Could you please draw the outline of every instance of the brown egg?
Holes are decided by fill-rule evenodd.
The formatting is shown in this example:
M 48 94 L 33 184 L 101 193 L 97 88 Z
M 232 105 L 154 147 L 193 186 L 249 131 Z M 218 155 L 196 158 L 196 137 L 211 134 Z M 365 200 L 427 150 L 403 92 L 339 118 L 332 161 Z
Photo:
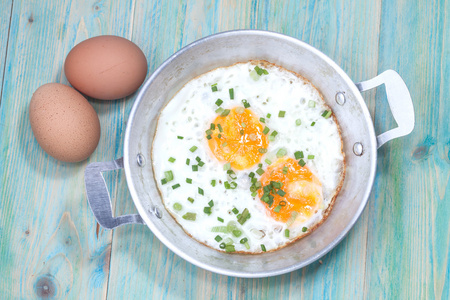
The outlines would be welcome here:
M 69 53 L 65 61 L 64 69 L 65 74 L 71 85 L 81 92 L 91 97 L 104 100 L 110 100 L 122 98 L 131 94 L 137 90 L 143 82 L 147 73 L 147 61 L 145 56 L 139 47 L 130 41 L 124 38 L 116 36 L 105 35 L 91 38 L 84 41 L 75 46 Z
M 33 132 L 40 146 L 51 156 L 59 160 L 67 162 L 77 162 L 82 161 L 89 157 L 97 147 L 100 136 L 100 124 L 98 116 L 89 102 L 78 92 L 74 89 L 66 85 L 57 83 L 49 83 L 38 88 L 34 93 L 31 99 L 29 107 L 29 118 Z

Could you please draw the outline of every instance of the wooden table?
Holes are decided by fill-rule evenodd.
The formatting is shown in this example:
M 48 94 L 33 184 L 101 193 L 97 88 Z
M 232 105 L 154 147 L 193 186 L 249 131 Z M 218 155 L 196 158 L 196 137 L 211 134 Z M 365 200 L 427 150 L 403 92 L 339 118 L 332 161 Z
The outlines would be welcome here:
M 450 299 L 450 137 L 449 130 L 450 100 L 450 4 L 448 0 L 436 1 L 290 1 L 234 0 L 202 1 L 150 1 L 138 0 L 108 1 L 42 0 L 38 1 L 2 0 L 0 4 L 0 236 L 0 294 L 4 300 L 43 297 L 93 299 L 185 298 L 312 299 L 352 299 L 371 298 L 394 299 Z M 48 156 L 40 147 L 33 136 L 28 118 L 28 104 L 35 89 L 48 82 L 68 83 L 62 68 L 66 55 L 74 45 L 90 37 L 105 34 L 119 35 L 129 39 L 141 47 L 149 62 L 149 74 L 174 52 L 199 38 L 218 32 L 241 28 L 252 28 L 281 32 L 309 43 L 336 61 L 355 82 L 371 78 L 387 69 L 394 69 L 403 77 L 409 88 L 415 105 L 416 127 L 412 134 L 392 141 L 380 148 L 373 190 L 362 216 L 344 240 L 320 261 L 292 273 L 264 279 L 242 279 L 218 275 L 199 268 L 176 256 L 158 240 L 146 226 L 132 225 L 109 231 L 99 228 L 88 206 L 84 189 L 84 169 L 88 163 L 115 159 L 123 155 L 123 140 L 128 116 L 136 95 L 112 102 L 90 101 L 100 117 L 102 133 L 98 148 L 88 160 L 80 163 L 62 163 Z M 396 126 L 385 98 L 384 88 L 364 94 L 378 134 Z M 122 171 L 105 173 L 117 215 L 136 212 Z

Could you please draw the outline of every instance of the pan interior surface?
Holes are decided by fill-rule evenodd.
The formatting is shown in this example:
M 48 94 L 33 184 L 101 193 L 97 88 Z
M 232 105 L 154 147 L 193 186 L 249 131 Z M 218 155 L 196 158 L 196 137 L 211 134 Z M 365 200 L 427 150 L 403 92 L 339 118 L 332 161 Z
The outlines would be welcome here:
M 140 214 L 153 233 L 168 247 L 178 255 L 190 262 L 209 271 L 231 276 L 255 278 L 279 275 L 304 267 L 324 255 L 340 242 L 357 220 L 365 206 L 373 183 L 376 165 L 376 141 L 372 121 L 360 93 L 347 75 L 331 60 L 319 51 L 305 43 L 287 36 L 265 31 L 242 30 L 221 33 L 207 37 L 190 44 L 173 55 L 156 70 L 143 86 L 132 109 L 126 129 L 124 152 L 125 173 L 132 198 Z M 183 85 L 197 76 L 219 67 L 229 66 L 237 62 L 245 62 L 250 60 L 266 60 L 299 74 L 311 82 L 322 94 L 326 103 L 331 107 L 340 125 L 346 159 L 346 177 L 333 209 L 326 221 L 310 235 L 286 247 L 274 252 L 252 255 L 223 253 L 204 246 L 188 236 L 165 209 L 155 183 L 151 160 L 151 149 L 159 112 Z M 358 156 L 353 153 L 354 143 L 361 143 L 363 147 L 363 154 Z M 336 93 L 342 93 L 346 99 L 343 105 L 336 103 Z M 141 154 L 147 163 L 138 165 L 136 157 Z

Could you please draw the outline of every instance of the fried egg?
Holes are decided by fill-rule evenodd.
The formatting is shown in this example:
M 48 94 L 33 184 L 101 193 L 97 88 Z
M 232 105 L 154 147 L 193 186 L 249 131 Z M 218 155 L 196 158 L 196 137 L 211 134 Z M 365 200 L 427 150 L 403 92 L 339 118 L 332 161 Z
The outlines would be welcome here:
M 310 233 L 326 219 L 343 182 L 345 171 L 345 164 L 342 141 L 337 121 L 317 89 L 307 80 L 295 73 L 265 61 L 251 61 L 215 69 L 188 82 L 167 104 L 160 113 L 152 148 L 152 160 L 155 179 L 166 209 L 189 236 L 216 250 L 227 252 L 258 253 L 279 249 Z

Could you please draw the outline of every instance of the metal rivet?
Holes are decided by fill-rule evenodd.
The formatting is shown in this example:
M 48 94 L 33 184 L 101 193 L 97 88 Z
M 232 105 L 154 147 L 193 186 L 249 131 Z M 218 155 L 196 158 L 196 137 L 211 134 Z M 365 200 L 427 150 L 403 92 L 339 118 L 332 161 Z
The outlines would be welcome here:
M 353 147 L 353 152 L 355 155 L 360 156 L 363 154 L 363 146 L 360 142 L 356 142 Z
M 345 94 L 342 92 L 338 92 L 336 95 L 335 99 L 338 104 L 342 106 L 345 104 L 346 100 Z
M 137 164 L 141 167 L 143 167 L 145 164 L 145 157 L 140 153 L 138 154 L 137 155 Z
M 160 219 L 162 218 L 162 214 L 160 210 L 156 207 L 156 206 L 152 208 L 152 212 L 156 217 Z

